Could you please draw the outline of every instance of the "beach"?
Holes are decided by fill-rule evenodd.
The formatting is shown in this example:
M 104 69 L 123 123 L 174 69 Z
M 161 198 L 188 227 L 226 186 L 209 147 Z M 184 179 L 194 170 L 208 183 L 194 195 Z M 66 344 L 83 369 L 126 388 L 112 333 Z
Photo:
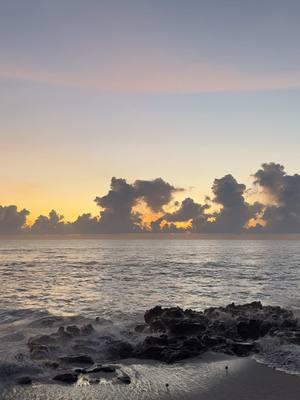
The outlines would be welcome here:
M 203 357 L 170 365 L 164 365 L 154 362 L 137 362 L 137 360 L 129 360 L 121 364 L 122 368 L 131 376 L 132 381 L 130 385 L 117 384 L 114 380 L 110 380 L 109 376 L 97 385 L 87 385 L 78 383 L 74 385 L 43 384 L 43 382 L 37 382 L 30 386 L 10 386 L 1 390 L 1 400 L 58 400 L 79 400 L 83 399 L 96 400 L 130 399 L 157 400 L 173 399 L 190 400 L 281 400 L 285 399 L 292 400 L 298 400 L 300 395 L 300 376 L 290 375 L 258 363 L 250 358 L 240 358 L 211 353 L 207 353 Z M 228 365 L 228 370 L 224 369 Z

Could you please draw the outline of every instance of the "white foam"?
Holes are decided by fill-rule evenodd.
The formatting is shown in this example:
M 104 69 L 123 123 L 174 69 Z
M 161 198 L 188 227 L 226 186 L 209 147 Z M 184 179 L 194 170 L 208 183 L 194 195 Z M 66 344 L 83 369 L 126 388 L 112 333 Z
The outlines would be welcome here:
M 290 374 L 296 375 L 300 375 L 300 346 L 293 344 L 283 343 L 277 338 L 265 337 L 259 341 L 261 348 L 260 353 L 254 356 L 255 360 L 268 366 L 272 367 Z

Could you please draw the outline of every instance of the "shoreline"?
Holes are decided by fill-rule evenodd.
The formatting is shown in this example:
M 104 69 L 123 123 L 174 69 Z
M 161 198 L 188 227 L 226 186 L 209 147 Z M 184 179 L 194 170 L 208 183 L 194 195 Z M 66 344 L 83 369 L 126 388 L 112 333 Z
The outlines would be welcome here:
M 131 377 L 132 381 L 131 385 L 118 385 L 108 381 L 99 385 L 58 385 L 38 383 L 30 387 L 14 385 L 1 390 L 0 399 L 5 400 L 53 400 L 58 398 L 62 400 L 82 400 L 86 398 L 93 400 L 126 400 L 165 400 L 169 399 L 178 400 L 267 400 L 298 400 L 300 395 L 300 376 L 292 375 L 279 371 L 257 362 L 251 357 L 242 358 L 214 353 L 207 353 L 201 357 L 169 365 L 151 361 L 147 362 L 134 359 L 125 360 L 120 365 Z M 228 372 L 224 369 L 228 365 Z

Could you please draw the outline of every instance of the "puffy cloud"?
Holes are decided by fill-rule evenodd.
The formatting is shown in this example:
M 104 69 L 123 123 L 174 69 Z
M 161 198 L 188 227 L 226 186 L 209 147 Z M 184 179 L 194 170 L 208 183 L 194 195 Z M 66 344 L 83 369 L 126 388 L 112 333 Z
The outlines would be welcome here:
M 25 209 L 19 211 L 15 205 L 8 206 L 0 206 L 0 234 L 14 234 L 20 232 L 26 222 L 26 218 L 28 214 L 29 216 L 29 211 Z
M 99 226 L 99 222 L 98 218 L 94 217 L 89 213 L 85 213 L 77 217 L 77 218 L 72 224 L 72 225 L 71 229 L 73 233 L 85 234 L 86 233 L 98 233 L 100 229 Z
M 174 211 L 176 212 L 166 214 L 163 218 L 167 221 L 174 222 L 188 221 L 192 219 L 198 218 L 198 217 L 203 215 L 204 211 L 210 207 L 207 204 L 203 205 L 197 203 L 191 198 L 187 198 L 182 201 L 181 205 L 178 210 Z
M 120 233 L 135 232 L 140 230 L 139 224 L 141 221 L 139 215 L 131 211 L 137 202 L 137 197 L 133 185 L 127 183 L 125 179 L 118 179 L 113 177 L 111 181 L 111 186 L 108 194 L 102 197 L 96 197 L 95 202 L 104 209 L 100 214 L 99 231 L 107 233 Z
M 267 164 L 263 164 L 261 169 L 258 170 L 255 174 L 255 184 L 260 186 L 265 191 L 269 194 L 275 203 L 275 205 L 267 206 L 266 207 L 263 214 L 263 218 L 266 223 L 266 229 L 268 232 L 300 233 L 300 175 L 296 174 L 292 175 L 288 175 L 285 171 L 283 165 L 272 163 Z
M 171 201 L 173 193 L 181 189 L 177 189 L 160 178 L 150 181 L 142 180 L 138 180 L 131 184 L 127 183 L 126 179 L 120 179 L 113 177 L 111 181 L 111 186 L 108 194 L 102 197 L 96 197 L 95 201 L 104 210 L 100 212 L 99 231 L 107 233 L 118 233 L 137 232 L 141 231 L 141 215 L 133 210 L 140 200 L 144 200 L 147 205 L 154 211 L 161 211 L 162 207 Z
M 220 212 L 211 214 L 208 216 L 213 219 L 206 222 L 202 215 L 193 222 L 193 228 L 198 231 L 220 233 L 239 233 L 243 231 L 246 224 L 251 218 L 255 218 L 261 210 L 261 204 L 257 203 L 251 205 L 245 201 L 244 195 L 246 190 L 246 186 L 237 182 L 235 178 L 229 174 L 219 179 L 215 179 L 212 187 L 213 197 L 212 202 L 221 206 Z
M 55 210 L 52 210 L 49 214 L 49 216 L 40 215 L 35 221 L 31 228 L 31 232 L 33 233 L 40 234 L 47 234 L 64 233 L 65 229 L 65 224 L 63 220 L 64 218 L 63 216 L 58 214 Z
M 151 209 L 155 212 L 161 211 L 163 206 L 168 204 L 172 199 L 172 197 L 175 192 L 182 191 L 183 189 L 176 188 L 163 180 L 164 179 L 158 178 L 151 181 L 141 180 L 136 180 L 134 184 L 134 188 L 136 193 L 137 198 L 142 198 Z

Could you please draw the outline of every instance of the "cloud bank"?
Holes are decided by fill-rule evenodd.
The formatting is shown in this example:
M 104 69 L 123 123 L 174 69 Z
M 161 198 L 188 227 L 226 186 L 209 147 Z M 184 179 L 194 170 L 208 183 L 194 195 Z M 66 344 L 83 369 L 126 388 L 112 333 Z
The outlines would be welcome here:
M 214 180 L 211 189 L 211 197 L 206 196 L 202 204 L 187 196 L 181 203 L 173 202 L 175 194 L 185 191 L 159 178 L 152 180 L 138 180 L 129 184 L 126 179 L 112 177 L 109 190 L 105 195 L 95 197 L 95 202 L 100 208 L 98 216 L 93 216 L 89 213 L 81 214 L 74 222 L 66 222 L 63 216 L 52 210 L 48 216 L 40 215 L 30 227 L 25 224 L 29 211 L 25 209 L 19 211 L 15 205 L 0 206 L 0 234 L 32 233 L 37 234 L 54 234 L 131 233 L 164 232 L 229 233 L 261 232 L 266 233 L 300 233 L 300 174 L 288 175 L 283 165 L 271 162 L 263 164 L 253 175 L 253 187 L 248 189 L 243 183 L 239 183 L 232 175 L 228 174 Z M 152 214 L 161 216 L 151 221 L 150 225 L 145 225 L 144 216 L 138 209 L 142 203 Z M 247 201 L 248 190 L 263 193 L 267 201 L 251 203 Z

